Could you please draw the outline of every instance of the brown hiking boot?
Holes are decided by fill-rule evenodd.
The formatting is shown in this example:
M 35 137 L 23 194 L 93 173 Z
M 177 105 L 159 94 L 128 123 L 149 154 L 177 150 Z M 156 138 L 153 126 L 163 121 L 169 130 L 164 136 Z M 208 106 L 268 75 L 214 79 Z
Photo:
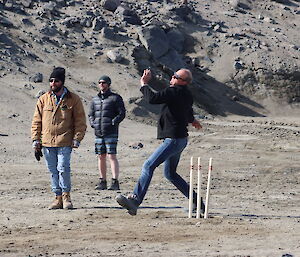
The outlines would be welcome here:
M 63 204 L 62 197 L 61 195 L 57 195 L 55 199 L 50 205 L 48 208 L 49 210 L 54 209 L 61 209 L 63 208 Z
M 68 192 L 64 192 L 62 196 L 63 204 L 63 209 L 72 209 L 73 207 L 73 205 L 71 201 L 70 193 Z

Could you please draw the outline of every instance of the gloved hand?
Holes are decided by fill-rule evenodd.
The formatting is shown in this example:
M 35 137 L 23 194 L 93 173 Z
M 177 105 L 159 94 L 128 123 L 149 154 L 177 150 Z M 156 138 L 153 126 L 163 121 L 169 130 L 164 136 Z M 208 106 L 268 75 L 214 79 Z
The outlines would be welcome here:
M 32 144 L 32 148 L 35 150 L 40 150 L 41 148 L 41 144 L 39 140 L 34 140 Z
M 72 146 L 70 147 L 74 148 L 78 148 L 80 146 L 80 142 L 79 141 L 74 139 L 72 142 Z
M 35 150 L 34 154 L 37 161 L 40 161 L 40 157 L 44 157 L 43 156 L 41 149 L 36 149 L 38 150 Z
M 32 144 L 33 150 L 34 148 L 34 152 L 35 158 L 38 160 L 36 161 L 40 161 L 40 157 L 44 156 L 43 155 L 41 149 L 42 148 L 41 144 L 39 140 L 34 140 Z

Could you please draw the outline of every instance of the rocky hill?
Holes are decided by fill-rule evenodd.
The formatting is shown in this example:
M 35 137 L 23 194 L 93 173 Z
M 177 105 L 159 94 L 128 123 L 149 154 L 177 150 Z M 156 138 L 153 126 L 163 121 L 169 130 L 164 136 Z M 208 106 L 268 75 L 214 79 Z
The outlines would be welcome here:
M 2 119 L 9 119 L 21 116 L 19 120 L 30 120 L 32 109 L 38 96 L 48 88 L 48 77 L 53 66 L 65 66 L 68 74 L 67 86 L 77 92 L 87 104 L 97 90 L 97 78 L 104 73 L 111 76 L 113 81 L 112 88 L 123 96 L 128 110 L 128 117 L 145 120 L 156 115 L 157 108 L 144 103 L 139 92 L 139 77 L 143 69 L 150 67 L 154 74 L 153 85 L 158 89 L 164 87 L 168 82 L 170 75 L 179 68 L 186 67 L 192 70 L 195 78 L 191 86 L 195 99 L 195 109 L 197 114 L 202 116 L 235 114 L 253 116 L 264 116 L 271 112 L 275 103 L 293 109 L 299 107 L 300 97 L 300 38 L 299 34 L 300 18 L 300 0 L 265 0 L 230 0 L 190 1 L 183 5 L 182 1 L 152 0 L 133 1 L 107 0 L 57 0 L 53 1 L 33 0 L 0 0 L 0 70 L 2 99 L 0 105 Z M 19 103 L 23 103 L 24 108 L 20 109 Z

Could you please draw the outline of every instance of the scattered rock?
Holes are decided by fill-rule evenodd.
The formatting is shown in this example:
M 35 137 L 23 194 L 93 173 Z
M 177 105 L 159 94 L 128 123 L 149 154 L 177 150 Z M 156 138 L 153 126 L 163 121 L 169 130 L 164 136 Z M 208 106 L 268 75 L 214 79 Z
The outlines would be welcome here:
M 32 1 L 30 0 L 20 0 L 21 4 L 26 8 L 31 8 L 32 6 Z
M 78 17 L 67 17 L 69 18 L 64 18 L 66 19 L 62 20 L 62 24 L 64 25 L 68 28 L 73 28 L 73 27 L 77 25 L 75 24 L 80 24 L 80 18 Z
M 9 119 L 15 118 L 21 116 L 19 114 L 15 113 L 13 114 L 8 116 Z
M 31 84 L 25 84 L 24 87 L 25 89 L 30 90 L 34 89 L 34 86 Z
M 136 25 L 140 25 L 141 23 L 141 21 L 137 14 L 134 10 L 129 8 L 130 7 L 124 6 L 118 6 L 114 13 L 116 17 L 117 17 L 122 21 L 128 22 L 130 24 Z
M 234 101 L 239 101 L 239 97 L 236 95 L 234 95 L 234 97 L 233 95 L 231 99 Z
M 132 143 L 128 146 L 131 148 L 135 149 L 139 149 L 143 148 L 143 144 L 140 142 L 134 142 L 136 143 Z
M 106 24 L 105 20 L 100 17 L 95 18 L 92 22 L 92 29 L 95 31 L 100 31 L 102 28 L 106 26 Z
M 0 24 L 4 26 L 5 27 L 14 27 L 13 23 L 9 20 L 6 18 L 0 16 Z
M 29 81 L 31 81 L 35 83 L 43 82 L 43 74 L 39 73 L 38 73 L 34 74 L 34 75 L 29 77 Z
M 101 29 L 101 34 L 103 38 L 105 38 L 113 40 L 115 38 L 115 34 L 114 30 L 108 27 L 105 27 Z
M 124 58 L 124 57 L 118 49 L 112 49 L 114 50 L 109 50 L 106 54 L 110 61 L 111 60 L 113 62 L 117 62 L 117 63 L 121 62 Z
M 21 20 L 24 25 L 29 26 L 34 26 L 34 22 L 33 24 L 29 18 L 24 18 Z
M 234 67 L 236 70 L 240 70 L 244 68 L 244 66 L 242 62 L 240 61 L 235 61 L 234 63 Z

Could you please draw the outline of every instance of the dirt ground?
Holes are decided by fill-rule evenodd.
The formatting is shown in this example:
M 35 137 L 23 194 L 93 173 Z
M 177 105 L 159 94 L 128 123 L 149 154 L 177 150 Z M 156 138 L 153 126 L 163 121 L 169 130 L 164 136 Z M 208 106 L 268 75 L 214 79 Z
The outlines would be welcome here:
M 234 11 L 232 6 L 239 1 L 190 1 L 199 15 L 200 24 L 184 23 L 179 26 L 189 37 L 187 57 L 201 62 L 201 67 L 208 74 L 195 77 L 200 94 L 209 106 L 220 108 L 228 117 L 210 117 L 200 120 L 204 130 L 196 131 L 191 128 L 188 146 L 183 153 L 178 171 L 184 178 L 189 179 L 190 156 L 201 157 L 203 169 L 202 195 L 205 195 L 209 157 L 213 157 L 213 165 L 209 219 L 188 219 L 185 210 L 189 202 L 162 176 L 162 167 L 157 168 L 147 195 L 136 216 L 132 217 L 115 202 L 114 197 L 119 193 L 126 194 L 131 192 L 139 176 L 142 164 L 160 143 L 156 138 L 156 128 L 127 119 L 121 125 L 118 149 L 121 172 L 119 192 L 105 190 L 100 192 L 94 189 L 99 177 L 94 149 L 94 136 L 90 126 L 80 148 L 72 152 L 72 199 L 75 209 L 50 211 L 47 207 L 54 197 L 50 187 L 50 178 L 43 159 L 39 163 L 34 159 L 29 131 L 37 93 L 48 89 L 47 79 L 53 66 L 67 67 L 67 86 L 80 95 L 86 109 L 91 99 L 97 92 L 95 85 L 101 75 L 108 74 L 113 80 L 112 86 L 123 98 L 127 106 L 127 117 L 148 119 L 152 109 L 142 109 L 138 85 L 140 76 L 130 51 L 138 44 L 134 27 L 120 27 L 119 35 L 128 51 L 125 64 L 107 62 L 106 50 L 116 48 L 121 42 L 104 40 L 88 28 L 68 29 L 62 24 L 66 16 L 41 19 L 36 10 L 28 11 L 33 17 L 9 11 L 2 11 L 4 16 L 15 25 L 11 28 L 1 27 L 0 33 L 2 37 L 0 71 L 1 82 L 0 96 L 0 257 L 35 257 L 58 256 L 90 257 L 99 256 L 158 257 L 162 256 L 265 257 L 300 257 L 300 126 L 299 109 L 294 111 L 292 106 L 272 106 L 267 97 L 276 96 L 272 84 L 247 84 L 251 88 L 255 85 L 255 96 L 261 100 L 256 102 L 254 98 L 238 97 L 224 83 L 236 73 L 235 62 L 239 60 L 252 70 L 259 71 L 271 68 L 277 71 L 286 66 L 299 67 L 299 21 L 298 16 L 299 7 L 296 0 L 282 6 L 278 1 L 243 1 L 250 5 L 251 9 Z M 176 21 L 166 8 L 154 3 L 159 1 L 147 1 L 145 10 L 149 9 L 159 20 L 167 14 L 170 20 L 161 20 L 172 28 Z M 63 9 L 67 15 L 74 16 L 74 12 L 83 13 L 94 10 L 94 1 L 75 1 L 77 6 Z M 47 25 L 51 29 L 53 24 L 68 37 L 54 36 L 44 41 L 45 35 L 39 32 Z M 28 79 L 38 71 L 44 75 L 44 83 L 34 83 Z M 115 28 L 115 17 L 104 10 L 105 19 Z M 140 142 L 144 148 L 135 149 L 131 146 Z M 292 87 L 288 80 L 283 82 L 287 89 Z M 65 50 L 64 39 L 71 46 Z M 232 116 L 232 114 L 247 115 L 256 117 Z M 25 26 L 27 18 L 33 25 Z M 274 76 L 274 82 L 278 82 L 278 76 Z
M 98 178 L 95 156 L 93 152 L 93 134 L 90 127 L 80 148 L 72 153 L 72 173 L 73 185 L 72 198 L 75 209 L 70 211 L 62 210 L 51 211 L 46 208 L 53 198 L 50 188 L 49 176 L 43 160 L 39 163 L 35 161 L 30 148 L 30 140 L 28 131 L 17 132 L 0 137 L 1 154 L 0 175 L 0 213 L 0 256 L 186 256 L 281 256 L 288 254 L 295 257 L 300 255 L 300 186 L 300 163 L 299 118 L 288 117 L 266 118 L 231 117 L 202 120 L 203 131 L 196 131 L 191 128 L 189 144 L 182 156 L 178 172 L 188 180 L 190 156 L 201 157 L 203 169 L 202 192 L 204 196 L 207 179 L 208 159 L 213 157 L 213 165 L 209 219 L 187 219 L 187 214 L 184 210 L 189 202 L 162 176 L 162 166 L 156 170 L 147 195 L 136 216 L 131 216 L 115 202 L 114 197 L 119 193 L 127 194 L 131 191 L 139 175 L 142 164 L 147 157 L 159 143 L 155 138 L 157 128 L 125 119 L 120 128 L 119 157 L 121 172 L 121 192 L 93 190 Z M 136 150 L 130 146 L 140 141 L 145 147 Z M 109 169 L 108 178 L 112 175 Z M 9 131 L 8 126 L 3 129 Z

